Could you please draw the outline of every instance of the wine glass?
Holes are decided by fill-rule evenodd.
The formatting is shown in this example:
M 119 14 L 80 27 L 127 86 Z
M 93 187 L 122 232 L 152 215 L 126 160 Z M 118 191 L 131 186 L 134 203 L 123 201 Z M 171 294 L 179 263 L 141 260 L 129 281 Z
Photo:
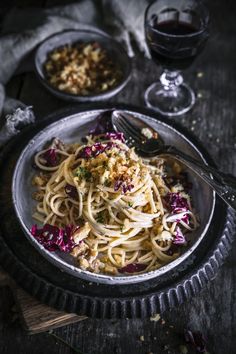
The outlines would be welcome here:
M 184 81 L 180 71 L 189 67 L 195 58 L 203 49 L 209 34 L 209 13 L 204 3 L 199 0 L 156 0 L 147 7 L 145 14 L 145 29 L 146 39 L 153 61 L 162 66 L 164 70 L 160 77 L 160 81 L 154 83 L 145 91 L 145 101 L 148 106 L 164 115 L 169 116 L 180 115 L 188 111 L 194 105 L 195 99 L 195 95 L 193 91 Z

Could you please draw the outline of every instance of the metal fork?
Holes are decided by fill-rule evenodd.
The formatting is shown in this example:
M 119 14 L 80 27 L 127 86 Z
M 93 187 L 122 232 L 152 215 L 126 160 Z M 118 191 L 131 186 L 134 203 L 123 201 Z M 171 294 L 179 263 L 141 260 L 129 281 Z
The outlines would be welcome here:
M 215 168 L 207 165 L 181 151 L 173 146 L 165 144 L 159 133 L 143 121 L 130 114 L 125 113 L 121 111 L 112 111 L 112 122 L 115 130 L 118 131 L 123 132 L 127 145 L 131 147 L 135 147 L 138 154 L 143 157 L 153 157 L 159 155 L 170 155 L 184 164 L 196 173 L 231 207 L 236 211 L 236 178 L 232 175 L 223 173 Z M 150 134 L 150 137 L 146 136 Z

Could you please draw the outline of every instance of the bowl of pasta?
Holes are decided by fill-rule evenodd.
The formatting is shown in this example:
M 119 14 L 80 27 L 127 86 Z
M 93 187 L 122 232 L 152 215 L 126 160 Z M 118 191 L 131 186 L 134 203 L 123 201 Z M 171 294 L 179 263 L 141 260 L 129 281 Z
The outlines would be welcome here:
M 160 157 L 149 159 L 140 158 L 133 147 L 128 147 L 121 132 L 114 132 L 110 118 L 111 112 L 104 109 L 92 109 L 88 111 L 75 113 L 48 126 L 35 136 L 21 153 L 14 172 L 12 189 L 13 201 L 17 216 L 27 238 L 42 255 L 56 266 L 76 277 L 95 282 L 116 285 L 142 282 L 155 278 L 175 269 L 182 262 L 192 255 L 205 237 L 213 216 L 215 204 L 215 194 L 203 180 L 173 159 Z M 206 162 L 201 153 L 189 139 L 173 127 L 162 121 L 138 112 L 126 111 L 146 122 L 161 134 L 167 144 L 173 144 L 199 160 Z

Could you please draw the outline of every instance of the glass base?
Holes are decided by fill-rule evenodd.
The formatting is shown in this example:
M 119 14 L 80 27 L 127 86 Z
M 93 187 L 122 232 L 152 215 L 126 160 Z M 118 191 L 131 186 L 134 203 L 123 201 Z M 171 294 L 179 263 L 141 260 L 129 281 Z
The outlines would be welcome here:
M 195 95 L 191 88 L 187 84 L 183 83 L 173 89 L 165 89 L 161 82 L 157 82 L 148 87 L 146 91 L 144 96 L 146 104 L 149 107 L 165 116 L 175 116 L 180 115 L 185 113 L 191 109 L 195 102 Z

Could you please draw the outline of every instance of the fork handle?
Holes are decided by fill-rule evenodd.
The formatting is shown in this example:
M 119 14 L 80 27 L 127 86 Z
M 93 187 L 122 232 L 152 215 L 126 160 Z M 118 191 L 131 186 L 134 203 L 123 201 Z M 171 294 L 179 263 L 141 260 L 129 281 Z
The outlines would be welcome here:
M 173 155 L 176 159 L 183 163 L 191 169 L 209 184 L 222 199 L 231 207 L 236 211 L 236 178 L 232 175 L 223 173 L 215 168 L 204 164 L 195 159 L 172 146 L 166 146 L 165 152 L 163 154 Z

